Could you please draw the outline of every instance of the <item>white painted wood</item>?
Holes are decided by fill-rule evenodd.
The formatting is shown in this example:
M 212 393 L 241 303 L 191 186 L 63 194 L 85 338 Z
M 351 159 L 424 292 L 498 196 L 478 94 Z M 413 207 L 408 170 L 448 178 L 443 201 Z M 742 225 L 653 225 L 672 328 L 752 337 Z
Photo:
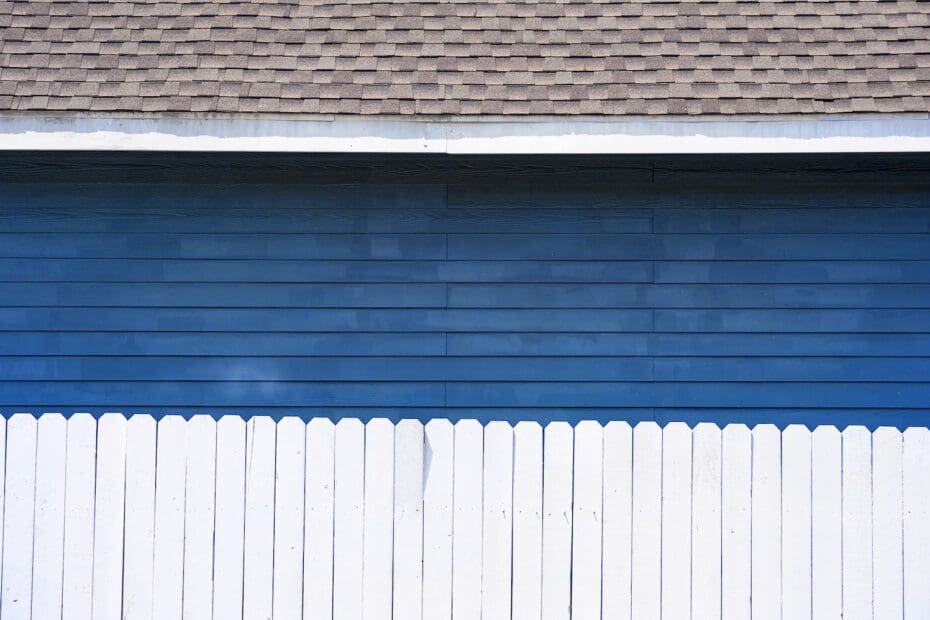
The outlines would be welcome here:
M 805 426 L 791 425 L 782 433 L 782 487 L 781 532 L 782 547 L 781 562 L 782 596 L 782 617 L 800 620 L 810 620 L 811 614 L 811 433 Z
M 572 573 L 571 607 L 573 620 L 597 620 L 601 614 L 602 557 L 603 489 L 603 427 L 596 421 L 583 421 L 576 425 L 574 435 Z
M 453 533 L 453 561 L 452 614 L 453 620 L 481 620 L 482 580 L 482 491 L 483 459 L 483 428 L 476 420 L 461 420 L 455 424 L 454 444 Z
M 277 422 L 274 528 L 273 603 L 273 617 L 277 620 L 284 620 L 301 617 L 303 606 L 302 596 L 303 580 L 305 477 L 306 424 L 299 418 L 287 417 Z
M 781 437 L 776 426 L 764 423 L 752 429 L 752 483 L 751 520 L 752 524 L 751 543 L 752 569 L 751 583 L 752 603 L 751 607 L 753 620 L 776 620 L 780 619 L 781 585 Z
M 96 448 L 96 421 L 88 414 L 81 413 L 71 416 L 68 421 L 65 488 L 65 528 L 62 606 L 68 620 L 90 620 L 92 613 L 93 545 Z
M 274 526 L 276 426 L 270 417 L 252 417 L 246 423 L 246 458 L 245 501 L 243 617 L 249 620 L 271 620 L 273 605 L 273 560 Z
M 395 431 L 394 468 L 394 509 L 393 520 L 394 538 L 393 561 L 393 618 L 403 618 L 411 620 L 420 620 L 422 616 L 423 598 L 423 511 L 424 431 L 422 423 L 416 420 L 402 420 L 397 425 Z
M 6 446 L 6 440 L 7 418 L 0 414 L 0 481 L 4 481 L 0 486 L 0 516 L 4 515 L 5 497 Z M 2 562 L 3 536 L 4 529 L 2 521 L 0 519 L 0 562 Z M 2 593 L 2 566 L 0 566 L 0 593 Z
M 388 419 L 373 419 L 366 424 L 365 429 L 363 556 L 362 587 L 363 619 L 368 620 L 390 620 L 392 609 L 393 526 L 394 455 L 394 426 Z M 337 474 L 337 492 L 341 480 Z
M 213 610 L 213 618 L 217 620 L 240 620 L 242 616 L 244 558 L 243 554 L 245 513 L 246 422 L 238 416 L 224 416 L 218 422 L 216 428 L 216 471 L 215 494 Z
M 123 617 L 127 620 L 153 620 L 153 573 L 155 500 L 156 452 L 157 426 L 153 416 L 137 414 L 128 419 L 126 430 L 126 474 L 124 544 L 123 597 Z
M 881 427 L 872 434 L 873 528 L 873 617 L 882 620 L 900 620 L 904 617 L 903 604 L 903 449 L 901 432 L 891 427 Z
M 692 433 L 685 423 L 669 423 L 662 431 L 662 486 L 661 531 L 662 617 L 670 619 L 690 619 L 691 587 L 691 494 L 692 472 Z
M 93 614 L 95 620 L 120 620 L 122 609 L 122 593 L 126 440 L 126 418 L 120 414 L 109 413 L 102 416 L 98 422 L 94 535 Z
M 0 616 L 5 620 L 29 619 L 31 615 L 31 598 L 36 471 L 37 419 L 30 414 L 15 414 L 8 420 L 5 482 L 6 496 L 3 528 L 2 571 L 2 595 L 0 599 Z
M 812 432 L 812 490 L 811 494 L 812 528 L 811 540 L 812 550 L 811 562 L 812 614 L 816 620 L 836 620 L 842 617 L 842 500 L 841 495 L 842 453 L 840 432 L 834 427 L 820 426 Z
M 185 522 L 184 568 L 183 589 L 183 618 L 190 620 L 210 618 L 212 614 L 215 504 L 216 456 L 216 421 L 208 415 L 196 415 L 186 423 Z
M 155 532 L 153 578 L 153 616 L 158 620 L 178 620 L 182 619 L 183 587 L 184 536 L 186 452 L 186 422 L 179 416 L 165 416 L 159 420 L 157 429 L 155 507 Z
M 510 620 L 511 612 L 512 538 L 513 428 L 506 422 L 491 422 L 485 427 L 484 446 L 483 499 L 482 620 Z
M 842 535 L 843 620 L 863 620 L 872 618 L 872 579 L 872 516 L 871 435 L 865 427 L 849 426 L 842 433 Z
M 691 615 L 695 620 L 721 617 L 721 532 L 722 441 L 720 428 L 713 424 L 703 423 L 694 427 L 692 443 L 693 458 L 691 528 Z
M 36 486 L 34 529 L 34 553 L 32 571 L 32 590 L 31 613 L 34 620 L 61 618 L 65 493 L 65 479 L 67 432 L 67 422 L 60 413 L 42 415 L 38 421 L 36 459 Z
M 544 620 L 567 620 L 570 616 L 571 592 L 571 548 L 573 487 L 572 483 L 573 463 L 573 428 L 565 422 L 552 422 L 544 428 L 543 493 L 542 616 Z
M 903 588 L 904 617 L 908 620 L 930 617 L 930 532 L 930 438 L 930 428 L 908 428 L 903 435 L 903 561 L 904 565 Z
M 333 616 L 335 620 L 357 620 L 362 619 L 364 482 L 365 470 L 365 428 L 358 419 L 341 419 L 336 426 L 335 439 L 334 540 L 333 563 Z
M 721 590 L 722 594 L 722 619 L 727 620 L 744 620 L 751 617 L 751 496 L 752 438 L 748 427 L 741 425 L 727 425 L 722 432 L 722 514 L 722 536 L 721 540 L 722 554 Z
M 514 427 L 513 523 L 513 544 L 512 615 L 515 620 L 540 620 L 542 597 L 542 548 L 543 448 L 542 428 L 537 422 L 521 421 Z
M 317 418 L 307 423 L 305 459 L 306 457 L 304 561 L 303 618 L 307 620 L 331 620 L 332 616 L 334 502 L 335 426 L 329 419 Z
M 199 114 L 110 116 L 33 114 L 0 115 L 0 150 L 195 151 L 238 152 L 310 152 L 508 154 L 662 154 L 757 153 L 930 152 L 930 120 L 926 114 L 900 115 L 810 115 L 806 117 L 761 115 L 726 119 L 716 116 L 676 118 L 672 116 L 609 118 L 583 115 L 553 119 L 462 117 L 448 119 L 329 116 L 310 118 L 271 118 L 266 114 L 216 114 L 206 118 Z
M 428 422 L 425 427 L 424 482 L 423 501 L 423 594 L 422 615 L 425 620 L 450 620 L 452 611 L 453 523 L 453 500 L 454 428 L 448 420 L 435 419 Z
M 632 429 L 627 422 L 614 421 L 608 423 L 603 429 L 603 483 L 602 606 L 604 618 L 629 619 L 631 612 L 632 532 Z
M 636 619 L 657 619 L 661 617 L 661 541 L 662 462 L 663 458 L 662 429 L 653 422 L 641 422 L 633 429 L 633 504 L 632 527 L 632 617 Z

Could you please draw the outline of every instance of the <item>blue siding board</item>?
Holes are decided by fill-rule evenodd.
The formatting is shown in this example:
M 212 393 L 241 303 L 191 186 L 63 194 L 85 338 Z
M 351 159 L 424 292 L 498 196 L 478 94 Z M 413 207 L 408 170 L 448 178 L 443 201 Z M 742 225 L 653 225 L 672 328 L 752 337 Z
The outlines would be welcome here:
M 929 424 L 930 403 L 930 165 L 922 158 L 837 159 L 720 158 L 635 160 L 542 158 L 454 159 L 227 156 L 117 156 L 0 154 L 0 409 L 172 412 L 389 417 L 568 420 L 572 419 L 804 423 Z

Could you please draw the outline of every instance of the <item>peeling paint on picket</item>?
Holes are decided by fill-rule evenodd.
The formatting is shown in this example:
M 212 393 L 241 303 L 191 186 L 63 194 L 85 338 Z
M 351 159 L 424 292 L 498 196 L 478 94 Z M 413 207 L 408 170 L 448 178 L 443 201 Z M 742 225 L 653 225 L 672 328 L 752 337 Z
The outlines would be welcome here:
M 417 620 L 656 618 L 928 618 L 930 607 L 930 429 L 825 428 L 728 426 L 639 423 L 520 424 L 405 420 L 401 422 L 283 418 L 194 418 L 108 415 L 102 417 L 16 414 L 0 421 L 0 510 L 3 516 L 0 614 L 4 620 L 53 617 L 109 619 L 226 618 L 357 620 L 401 618 Z

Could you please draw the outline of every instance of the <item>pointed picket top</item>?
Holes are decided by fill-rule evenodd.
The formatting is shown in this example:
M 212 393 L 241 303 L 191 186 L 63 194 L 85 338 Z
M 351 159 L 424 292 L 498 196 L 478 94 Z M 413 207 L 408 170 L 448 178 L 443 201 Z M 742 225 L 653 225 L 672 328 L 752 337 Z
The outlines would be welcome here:
M 307 423 L 308 433 L 312 428 L 314 432 L 327 432 L 332 433 L 335 428 L 335 424 L 330 418 L 322 417 L 316 417 L 310 419 Z M 224 416 L 224 419 L 238 416 Z
M 520 420 L 514 426 L 514 433 L 522 435 L 526 434 L 530 434 L 542 431 L 542 427 L 537 421 L 525 420 Z
M 343 429 L 342 432 L 346 432 L 352 430 L 362 430 L 366 427 L 359 418 L 342 418 L 335 424 L 336 430 Z M 256 419 L 251 417 L 250 421 Z
M 623 429 L 621 430 L 631 431 L 632 427 L 628 421 L 622 420 L 613 420 L 604 425 L 605 432 L 609 429 L 613 432 L 617 432 L 617 429 Z

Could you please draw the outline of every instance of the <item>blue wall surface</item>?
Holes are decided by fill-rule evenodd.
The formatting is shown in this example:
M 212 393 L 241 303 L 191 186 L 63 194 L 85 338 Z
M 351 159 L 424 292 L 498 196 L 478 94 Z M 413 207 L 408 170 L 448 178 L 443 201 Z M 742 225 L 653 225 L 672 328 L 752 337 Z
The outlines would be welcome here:
M 817 158 L 487 158 L 32 155 L 11 153 L 0 158 L 0 410 L 185 413 L 417 417 L 500 419 L 638 419 L 924 425 L 930 418 L 930 164 L 925 157 Z

